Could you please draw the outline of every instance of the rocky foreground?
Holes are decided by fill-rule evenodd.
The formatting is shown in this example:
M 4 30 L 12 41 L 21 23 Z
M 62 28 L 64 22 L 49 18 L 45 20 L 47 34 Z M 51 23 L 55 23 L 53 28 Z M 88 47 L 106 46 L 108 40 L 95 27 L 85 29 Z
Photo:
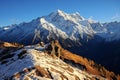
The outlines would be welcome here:
M 89 60 L 87 59 L 72 53 L 62 48 L 58 41 L 53 41 L 50 43 L 45 45 L 43 44 L 39 44 L 27 46 L 19 46 L 14 47 L 10 46 L 5 46 L 0 48 L 0 80 L 37 80 L 35 79 L 42 80 L 120 80 L 119 74 L 117 77 L 114 73 L 107 70 L 102 66 L 95 63 L 93 62 L 95 61 Z M 3 46 L 2 43 L 1 46 Z M 11 44 L 10 42 L 9 44 Z

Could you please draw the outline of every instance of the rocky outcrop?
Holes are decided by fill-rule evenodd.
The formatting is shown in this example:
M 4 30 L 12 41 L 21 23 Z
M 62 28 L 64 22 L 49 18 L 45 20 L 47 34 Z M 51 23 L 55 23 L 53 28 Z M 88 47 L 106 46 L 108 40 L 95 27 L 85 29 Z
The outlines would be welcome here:
M 48 50 L 48 53 L 54 57 L 56 57 L 60 58 L 61 56 L 61 52 L 63 48 L 61 46 L 58 40 L 53 40 L 53 42 L 52 40 L 46 49 L 47 52 Z
M 77 67 L 80 66 L 82 66 L 83 70 L 84 70 L 90 73 L 95 75 L 99 75 L 109 79 L 110 80 L 119 78 L 119 76 L 116 76 L 114 73 L 114 72 L 109 71 L 99 64 L 98 64 L 93 61 L 78 55 L 74 54 L 69 51 L 62 48 L 59 42 L 60 41 L 54 40 L 53 42 L 52 40 L 48 48 L 46 49 L 50 51 L 49 54 L 50 52 L 50 56 L 52 53 L 52 57 L 54 55 L 55 56 L 62 59 L 66 62 L 66 61 L 71 64 L 71 62 L 73 66 L 77 65 Z
M 93 61 L 83 57 L 70 52 L 61 47 L 60 43 L 56 40 L 54 40 L 47 46 L 47 44 L 42 47 L 42 44 L 41 46 L 36 45 L 26 46 L 23 48 L 15 48 L 11 47 L 6 49 L 0 49 L 0 80 L 19 80 L 17 79 L 24 80 L 29 80 L 33 79 L 44 80 L 52 80 L 50 79 L 59 80 L 98 80 L 106 80 L 104 79 L 113 80 L 118 80 L 120 79 L 120 75 L 116 76 L 114 73 L 107 70 L 102 66 L 97 64 Z M 46 45 L 46 47 L 45 51 L 43 51 L 43 47 L 44 49 Z

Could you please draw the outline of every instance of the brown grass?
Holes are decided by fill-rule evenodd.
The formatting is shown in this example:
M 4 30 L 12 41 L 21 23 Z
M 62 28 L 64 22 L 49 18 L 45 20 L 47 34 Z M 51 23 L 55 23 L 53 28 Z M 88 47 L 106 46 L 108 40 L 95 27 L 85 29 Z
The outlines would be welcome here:
M 26 76 L 24 80 L 29 80 L 28 76 L 27 78 Z
M 16 78 L 20 78 L 21 75 L 18 73 L 17 73 L 13 76 Z
M 117 75 L 117 80 L 120 80 L 120 75 Z
M 75 71 L 70 67 L 68 66 L 69 67 L 64 67 L 60 66 L 65 70 L 67 70 L 72 73 Z
M 75 71 L 71 68 L 69 67 L 65 68 L 70 72 L 73 73 Z
M 13 43 L 5 42 L 0 41 L 0 48 L 7 47 L 23 47 L 24 45 L 18 43 L 12 42 Z
M 87 59 L 82 57 L 75 54 L 73 54 L 70 52 L 66 50 L 62 50 L 61 54 L 61 58 L 62 58 L 73 61 L 75 63 L 81 64 L 85 66 L 88 72 L 93 73 L 91 74 L 99 75 L 100 73 L 89 65 L 89 63 Z
M 69 79 L 64 75 L 63 74 L 63 73 L 51 67 L 51 71 L 53 71 L 60 74 L 62 76 L 60 76 L 62 80 L 64 80 L 64 78 L 67 80 Z
M 35 65 L 35 67 L 37 75 L 48 78 L 52 78 L 51 77 L 47 71 L 43 68 L 38 65 Z
M 59 46 L 60 50 L 61 48 L 60 53 L 60 58 L 65 61 L 70 61 L 67 63 L 72 62 L 74 65 L 74 63 L 80 66 L 81 64 L 83 67 L 83 71 L 85 68 L 85 72 L 86 70 L 87 72 L 95 75 L 99 75 L 110 79 L 117 78 L 114 73 L 107 70 L 103 67 L 102 66 L 97 64 L 93 61 L 86 58 L 84 58 L 81 56 L 79 56 L 68 51 L 69 50 L 64 50 L 61 46 L 58 41 L 54 40 L 53 43 L 54 41 L 55 45 Z M 73 71 L 70 69 L 68 69 L 72 71 L 71 72 Z M 51 48 L 50 50 L 52 50 Z M 52 43 L 51 44 L 52 46 Z
M 73 61 L 75 63 L 85 66 L 87 72 L 91 73 L 91 74 L 103 76 L 109 79 L 110 80 L 114 78 L 115 78 L 115 79 L 120 80 L 116 78 L 118 78 L 120 77 L 116 77 L 114 73 L 107 70 L 102 66 L 97 64 L 93 61 L 91 60 L 86 59 L 88 58 L 84 58 L 81 56 L 79 56 L 70 52 L 66 50 L 62 49 L 61 54 L 61 58 L 64 59 L 71 61 Z
M 76 75 L 69 73 L 70 75 L 75 77 L 75 80 L 80 80 L 80 78 Z

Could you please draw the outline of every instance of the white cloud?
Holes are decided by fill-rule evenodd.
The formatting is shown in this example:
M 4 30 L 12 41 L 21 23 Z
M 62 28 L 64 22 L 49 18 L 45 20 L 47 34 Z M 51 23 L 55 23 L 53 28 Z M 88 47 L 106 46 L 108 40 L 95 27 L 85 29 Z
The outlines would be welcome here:
M 120 16 L 117 12 L 111 19 L 113 20 L 120 19 Z

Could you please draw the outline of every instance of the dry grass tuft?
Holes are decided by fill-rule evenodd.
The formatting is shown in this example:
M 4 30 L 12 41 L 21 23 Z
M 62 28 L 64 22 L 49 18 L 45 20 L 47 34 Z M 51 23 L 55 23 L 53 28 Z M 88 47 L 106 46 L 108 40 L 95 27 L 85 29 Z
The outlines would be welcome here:
M 7 47 L 20 47 L 18 48 L 23 47 L 25 46 L 23 45 L 18 43 L 12 42 L 13 43 L 5 42 L 4 42 L 0 41 L 0 48 Z
M 16 73 L 14 76 L 14 78 L 20 78 L 21 74 L 20 76 L 20 73 Z
M 64 79 L 67 80 L 69 79 L 61 72 L 51 67 L 51 71 L 55 72 L 60 74 L 61 79 L 64 80 Z
M 60 48 L 61 48 L 60 54 L 60 58 L 64 60 L 68 60 L 69 61 L 74 62 L 74 64 L 79 64 L 83 66 L 84 66 L 85 70 L 86 71 L 90 73 L 95 75 L 99 75 L 107 78 L 111 80 L 111 79 L 115 78 L 116 79 L 120 77 L 118 76 L 117 78 L 116 75 L 114 73 L 109 71 L 102 66 L 97 64 L 93 61 L 86 58 L 84 58 L 81 56 L 79 56 L 68 51 L 69 50 L 64 50 L 61 46 Z M 73 72 L 72 69 L 67 69 L 72 72 Z M 59 46 L 60 45 L 57 41 L 57 46 Z
M 47 71 L 43 68 L 38 65 L 35 65 L 36 73 L 38 76 L 46 77 L 47 78 L 51 78 L 51 77 Z

